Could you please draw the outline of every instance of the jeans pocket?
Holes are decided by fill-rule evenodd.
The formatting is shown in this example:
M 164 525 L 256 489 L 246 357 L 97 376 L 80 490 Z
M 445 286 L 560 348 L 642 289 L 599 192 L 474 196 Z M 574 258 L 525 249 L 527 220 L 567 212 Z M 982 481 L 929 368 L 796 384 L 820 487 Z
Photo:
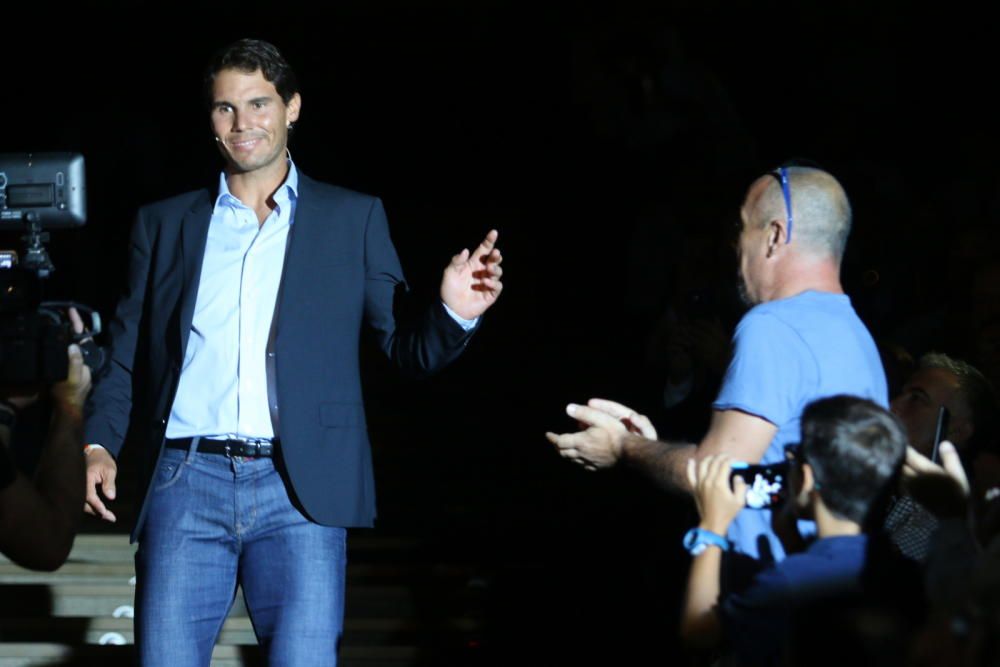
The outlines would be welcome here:
M 164 490 L 172 486 L 181 478 L 183 470 L 187 464 L 186 460 L 169 458 L 160 461 L 154 474 L 152 485 L 152 491 L 156 492 Z

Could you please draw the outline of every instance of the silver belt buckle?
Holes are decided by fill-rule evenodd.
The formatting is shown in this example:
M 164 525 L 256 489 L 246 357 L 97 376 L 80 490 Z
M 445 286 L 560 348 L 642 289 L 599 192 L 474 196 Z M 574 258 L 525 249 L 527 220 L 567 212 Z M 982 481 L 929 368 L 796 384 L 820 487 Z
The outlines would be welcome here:
M 262 446 L 265 445 L 270 444 L 270 441 L 258 438 L 256 439 L 238 439 L 242 444 L 242 450 L 239 455 L 249 457 L 260 457 Z M 253 448 L 253 453 L 248 453 L 247 448 L 248 446 Z M 227 455 L 229 455 L 229 448 L 227 443 Z

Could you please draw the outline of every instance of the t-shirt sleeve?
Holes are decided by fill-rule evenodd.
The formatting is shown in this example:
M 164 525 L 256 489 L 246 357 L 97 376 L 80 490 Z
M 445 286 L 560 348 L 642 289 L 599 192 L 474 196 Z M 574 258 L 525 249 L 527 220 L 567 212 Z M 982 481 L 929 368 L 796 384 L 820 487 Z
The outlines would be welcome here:
M 733 355 L 722 384 L 720 392 L 712 406 L 718 410 L 738 410 L 764 419 L 779 426 L 797 417 L 800 410 L 799 400 L 804 395 L 805 373 L 812 365 L 812 360 L 802 358 L 810 355 L 802 340 L 794 330 L 775 316 L 751 311 L 740 322 L 733 337 Z

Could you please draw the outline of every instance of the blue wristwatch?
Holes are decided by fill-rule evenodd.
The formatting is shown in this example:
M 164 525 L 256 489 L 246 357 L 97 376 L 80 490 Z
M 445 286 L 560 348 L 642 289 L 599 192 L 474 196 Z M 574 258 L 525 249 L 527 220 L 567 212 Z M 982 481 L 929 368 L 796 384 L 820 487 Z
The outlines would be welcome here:
M 716 546 L 725 551 L 729 549 L 729 542 L 725 537 L 699 527 L 696 527 L 689 530 L 685 535 L 683 539 L 683 545 L 693 557 L 701 554 L 708 546 Z

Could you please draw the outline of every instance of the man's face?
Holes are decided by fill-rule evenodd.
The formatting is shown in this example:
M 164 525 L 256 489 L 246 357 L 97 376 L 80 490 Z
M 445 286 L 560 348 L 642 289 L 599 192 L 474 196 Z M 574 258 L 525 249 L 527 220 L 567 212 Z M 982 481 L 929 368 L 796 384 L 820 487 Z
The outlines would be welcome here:
M 299 94 L 295 94 L 286 106 L 272 83 L 266 80 L 260 70 L 250 73 L 229 69 L 219 71 L 214 80 L 211 114 L 211 121 L 220 151 L 234 173 L 248 173 L 278 164 L 284 159 L 288 136 L 288 124 L 297 120 L 300 106 Z
M 741 231 L 737 242 L 738 264 L 738 285 L 739 295 L 744 304 L 751 307 L 761 302 L 759 281 L 764 253 L 765 232 L 751 217 L 750 197 L 741 209 Z
M 943 368 L 927 368 L 917 370 L 903 387 L 900 394 L 891 401 L 891 410 L 900 420 L 906 429 L 910 443 L 913 447 L 926 456 L 931 454 L 937 422 L 939 408 L 943 405 L 952 413 L 952 419 L 961 418 L 963 414 L 955 415 L 956 410 L 961 411 L 960 398 L 958 394 L 959 380 L 955 374 Z M 954 443 L 959 446 L 964 443 Z
M 753 306 L 758 303 L 752 295 L 749 281 L 747 277 L 748 269 L 748 263 L 745 237 L 747 233 L 744 225 L 744 227 L 739 239 L 737 248 L 739 264 L 737 275 L 738 285 L 738 293 L 741 300 L 746 306 Z

